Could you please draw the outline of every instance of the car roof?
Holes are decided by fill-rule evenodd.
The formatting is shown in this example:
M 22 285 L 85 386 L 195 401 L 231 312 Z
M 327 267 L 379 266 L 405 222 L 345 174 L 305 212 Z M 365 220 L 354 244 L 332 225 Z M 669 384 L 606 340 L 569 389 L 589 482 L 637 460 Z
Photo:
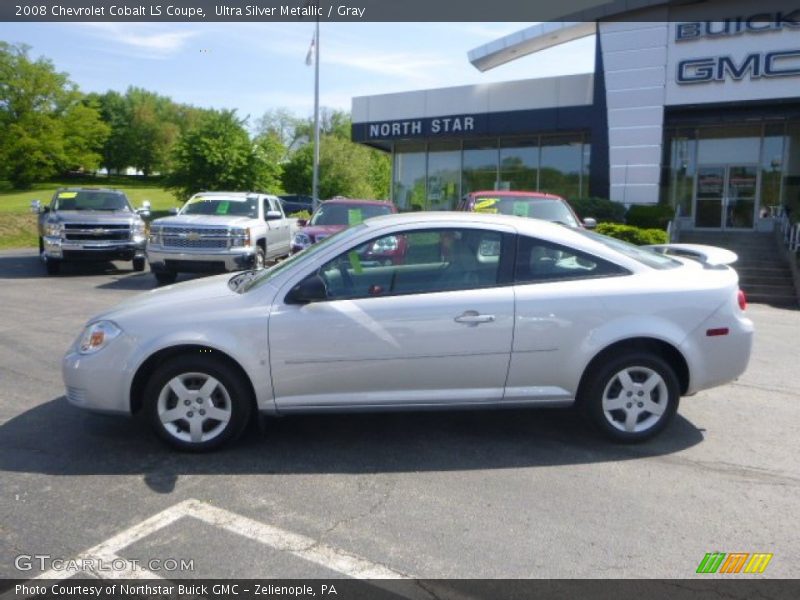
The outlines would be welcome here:
M 57 188 L 56 192 L 70 191 L 91 192 L 115 193 L 124 195 L 123 191 L 118 189 L 102 187 L 94 187 L 72 186 L 62 187 Z
M 546 192 L 534 191 L 529 191 L 493 190 L 486 190 L 484 191 L 477 191 L 469 192 L 468 195 L 473 196 L 493 195 L 497 196 L 498 195 L 516 197 L 521 197 L 543 199 L 551 199 L 566 200 L 560 196 Z

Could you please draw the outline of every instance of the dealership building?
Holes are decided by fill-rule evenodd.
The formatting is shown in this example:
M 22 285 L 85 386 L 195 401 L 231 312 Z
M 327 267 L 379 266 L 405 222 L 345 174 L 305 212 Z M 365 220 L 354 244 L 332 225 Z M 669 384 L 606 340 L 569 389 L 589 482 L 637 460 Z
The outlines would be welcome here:
M 538 24 L 470 51 L 468 58 L 481 72 L 565 42 L 596 34 L 595 73 L 357 97 L 352 100 L 353 140 L 392 154 L 392 199 L 403 210 L 452 209 L 463 194 L 482 189 L 541 190 L 571 198 L 597 196 L 629 204 L 668 203 L 679 209 L 682 229 L 763 230 L 778 206 L 797 206 L 800 199 L 800 3 L 708 2 L 692 3 L 631 0 L 606 3 L 601 12 L 585 12 L 567 21 Z

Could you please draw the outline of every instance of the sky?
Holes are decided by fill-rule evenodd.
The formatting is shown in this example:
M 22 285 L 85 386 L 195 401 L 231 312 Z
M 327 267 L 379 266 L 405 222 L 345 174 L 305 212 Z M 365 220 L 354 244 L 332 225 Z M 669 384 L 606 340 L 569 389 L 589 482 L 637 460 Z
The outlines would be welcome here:
M 313 34 L 313 22 L 281 23 L 10 23 L 0 23 L 0 41 L 29 44 L 32 57 L 46 56 L 85 92 L 123 91 L 130 86 L 137 86 L 171 97 L 174 101 L 207 108 L 235 109 L 240 117 L 249 116 L 250 127 L 268 110 L 283 107 L 300 116 L 311 116 L 313 109 L 313 67 L 306 66 L 305 60 Z M 467 51 L 530 25 L 523 23 L 322 23 L 320 38 L 320 105 L 350 111 L 351 99 L 357 96 L 589 72 L 593 70 L 594 38 L 587 38 L 525 57 L 481 74 L 467 59 Z

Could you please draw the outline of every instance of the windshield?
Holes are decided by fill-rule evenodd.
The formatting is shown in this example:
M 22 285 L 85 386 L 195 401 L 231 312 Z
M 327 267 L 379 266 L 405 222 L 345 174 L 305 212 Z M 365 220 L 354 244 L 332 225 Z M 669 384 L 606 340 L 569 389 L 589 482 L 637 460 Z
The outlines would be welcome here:
M 473 212 L 513 215 L 550 221 L 560 223 L 572 227 L 579 227 L 578 222 L 563 200 L 535 197 L 494 195 L 477 197 L 473 208 Z
M 344 236 L 348 236 L 355 235 L 366 226 L 360 226 L 344 230 L 333 235 L 293 255 L 270 268 L 262 270 L 242 288 L 241 292 L 245 293 L 250 291 L 265 284 L 294 265 L 312 259 L 318 253 L 323 250 L 334 241 L 342 240 Z
M 223 198 L 219 197 L 209 198 L 199 198 L 190 199 L 180 212 L 181 215 L 205 215 L 228 216 L 242 216 L 252 218 L 258 218 L 258 207 L 257 198 Z
M 74 210 L 79 211 L 83 210 L 100 211 L 132 211 L 125 195 L 120 192 L 110 191 L 81 190 L 79 191 L 63 191 L 58 193 L 54 203 L 53 210 L 61 211 Z
M 348 204 L 340 203 L 330 203 L 320 205 L 310 221 L 310 225 L 355 225 L 360 223 L 366 219 L 377 216 L 391 214 L 392 210 L 389 204 L 384 205 L 353 202 Z
M 608 236 L 585 230 L 579 230 L 581 234 L 647 266 L 655 269 L 664 270 L 679 267 L 682 263 L 652 250 L 634 245 Z

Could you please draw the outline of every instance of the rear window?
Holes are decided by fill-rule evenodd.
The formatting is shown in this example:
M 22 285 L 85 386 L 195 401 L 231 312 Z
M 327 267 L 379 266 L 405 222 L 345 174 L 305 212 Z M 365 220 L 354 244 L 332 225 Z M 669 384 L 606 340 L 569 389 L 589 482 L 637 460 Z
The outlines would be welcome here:
M 654 269 L 665 270 L 680 267 L 682 263 L 652 250 L 634 245 L 608 236 L 581 229 L 579 233 L 645 265 Z
M 64 211 L 68 210 L 85 211 L 131 211 L 130 206 L 125 195 L 119 192 L 96 190 L 75 190 L 73 191 L 62 191 L 57 193 L 54 202 L 53 209 Z
M 578 227 L 578 223 L 573 214 L 563 201 L 555 199 L 513 196 L 497 195 L 476 198 L 472 212 L 512 215 L 545 220 L 560 223 L 572 227 Z

